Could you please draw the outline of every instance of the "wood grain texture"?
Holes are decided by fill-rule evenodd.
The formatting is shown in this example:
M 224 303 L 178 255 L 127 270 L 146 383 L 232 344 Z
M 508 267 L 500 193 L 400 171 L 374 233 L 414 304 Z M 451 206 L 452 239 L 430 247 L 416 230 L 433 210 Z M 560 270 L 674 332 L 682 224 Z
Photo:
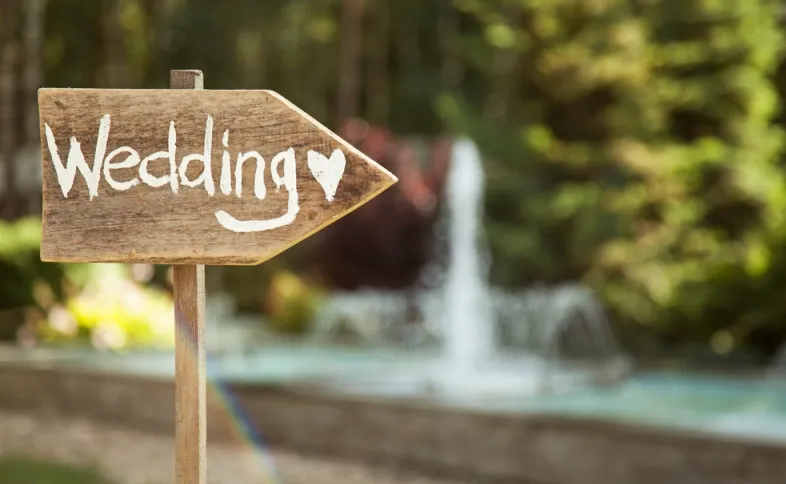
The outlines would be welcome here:
M 141 262 L 171 264 L 251 265 L 263 262 L 345 215 L 397 182 L 394 176 L 279 95 L 269 91 L 40 89 L 38 93 L 43 163 L 43 221 L 42 260 L 56 262 Z M 213 120 L 211 168 L 216 194 L 209 196 L 203 186 L 181 187 L 176 194 L 167 186 L 157 188 L 141 183 L 123 192 L 112 189 L 102 175 L 95 198 L 90 199 L 84 177 L 77 171 L 69 196 L 64 198 L 45 137 L 45 123 L 51 128 L 61 159 L 65 164 L 72 135 L 79 142 L 88 166 L 92 167 L 100 119 L 110 113 L 111 125 L 106 154 L 123 145 L 135 149 L 141 158 L 167 149 L 170 120 L 175 122 L 177 138 L 176 164 L 180 164 L 184 155 L 202 153 L 208 114 Z M 269 231 L 241 233 L 231 232 L 217 223 L 215 212 L 223 210 L 242 220 L 274 219 L 287 211 L 288 194 L 284 188 L 277 190 L 271 178 L 270 162 L 275 155 L 292 147 L 295 151 L 297 188 L 300 208 L 294 223 Z M 223 193 L 219 188 L 223 148 L 221 135 L 229 129 L 229 151 L 233 175 L 238 152 L 257 151 L 266 161 L 265 179 L 266 197 L 261 200 L 254 196 L 255 161 L 243 163 L 243 197 Z M 327 200 L 324 191 L 307 166 L 307 152 L 312 149 L 328 157 L 338 147 L 346 157 L 346 167 L 332 202 Z M 125 182 L 139 176 L 137 167 L 112 169 L 113 179 Z M 161 159 L 150 163 L 152 175 L 162 176 L 169 172 L 167 160 Z M 187 174 L 192 180 L 201 171 L 198 163 L 190 163 Z
M 203 73 L 199 70 L 170 70 L 170 89 L 193 89 L 202 90 L 204 87 L 204 78 Z
M 205 265 L 179 265 L 173 267 L 173 279 L 175 318 L 175 422 L 175 465 L 176 477 L 175 484 L 206 484 L 207 476 L 206 433 L 207 426 L 206 359 L 206 350 L 204 338 L 205 284 Z M 175 89 L 203 89 L 203 76 L 200 70 L 171 70 L 170 75 L 170 88 Z
M 204 334 L 205 280 L 205 269 L 203 265 L 179 265 L 173 267 L 176 336 L 175 345 L 175 454 L 176 484 L 206 484 L 206 453 L 206 358 Z

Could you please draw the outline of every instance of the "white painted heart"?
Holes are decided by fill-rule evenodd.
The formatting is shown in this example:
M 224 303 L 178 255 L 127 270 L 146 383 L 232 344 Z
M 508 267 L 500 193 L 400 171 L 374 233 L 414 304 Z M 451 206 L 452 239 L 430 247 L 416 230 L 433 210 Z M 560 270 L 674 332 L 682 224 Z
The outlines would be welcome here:
M 308 166 L 314 177 L 322 187 L 325 193 L 328 202 L 332 202 L 345 169 L 346 163 L 346 159 L 344 153 L 339 149 L 335 149 L 329 159 L 318 152 L 310 150 L 308 153 Z

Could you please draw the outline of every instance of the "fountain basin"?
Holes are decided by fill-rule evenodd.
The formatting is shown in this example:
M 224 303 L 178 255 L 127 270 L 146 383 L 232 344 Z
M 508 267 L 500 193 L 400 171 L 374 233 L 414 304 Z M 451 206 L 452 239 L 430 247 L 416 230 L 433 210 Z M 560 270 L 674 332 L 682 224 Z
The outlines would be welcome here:
M 228 406 L 228 394 L 213 384 L 210 390 L 208 435 L 211 440 L 237 440 L 238 430 L 257 428 L 268 443 L 342 458 L 425 470 L 432 473 L 473 478 L 483 482 L 581 483 L 776 483 L 786 474 L 786 381 L 778 379 L 717 377 L 649 372 L 635 375 L 616 386 L 532 397 L 488 395 L 483 398 L 441 398 L 410 391 L 367 392 L 368 386 L 335 385 L 333 381 L 349 382 L 352 377 L 393 374 L 428 360 L 428 355 L 410 357 L 395 351 L 351 351 L 332 349 L 281 347 L 237 357 L 213 365 L 213 376 L 219 376 L 245 410 L 242 420 Z M 0 365 L 0 408 L 28 411 L 50 411 L 170 434 L 174 424 L 173 359 L 171 354 L 142 354 L 122 357 L 71 353 L 59 362 L 51 352 L 37 363 L 34 357 L 16 361 L 8 354 Z

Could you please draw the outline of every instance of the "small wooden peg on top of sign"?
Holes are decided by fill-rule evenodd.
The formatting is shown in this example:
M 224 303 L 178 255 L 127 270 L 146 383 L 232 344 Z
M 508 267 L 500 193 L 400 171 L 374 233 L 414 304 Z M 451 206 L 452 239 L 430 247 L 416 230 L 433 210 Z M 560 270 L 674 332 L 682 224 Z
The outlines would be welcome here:
M 204 333 L 205 265 L 247 265 L 261 263 L 346 215 L 397 182 L 396 177 L 275 92 L 242 90 L 204 90 L 201 71 L 180 70 L 171 72 L 171 90 L 40 89 L 38 96 L 42 153 L 43 203 L 41 260 L 51 262 L 97 262 L 173 264 L 176 333 L 176 403 L 176 484 L 206 484 L 206 387 Z

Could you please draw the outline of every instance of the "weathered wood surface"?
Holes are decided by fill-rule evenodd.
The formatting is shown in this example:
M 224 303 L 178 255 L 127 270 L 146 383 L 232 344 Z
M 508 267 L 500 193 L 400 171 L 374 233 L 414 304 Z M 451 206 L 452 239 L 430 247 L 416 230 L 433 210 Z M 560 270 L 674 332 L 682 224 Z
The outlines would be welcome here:
M 205 265 L 175 265 L 173 269 L 173 278 L 175 321 L 175 462 L 176 484 L 207 484 L 207 420 L 205 321 Z M 170 88 L 175 89 L 203 89 L 203 76 L 200 70 L 173 70 L 170 74 Z
M 172 264 L 251 265 L 267 260 L 370 200 L 397 180 L 393 175 L 276 93 L 261 91 L 46 89 L 39 90 L 40 129 L 43 160 L 43 223 L 42 260 L 57 262 L 140 262 Z M 69 190 L 68 158 L 77 142 L 85 160 L 83 169 L 73 166 L 73 183 Z M 108 133 L 105 150 L 99 142 L 99 127 L 104 116 L 109 114 Z M 288 153 L 295 155 L 295 179 L 287 180 Z M 199 158 L 209 141 L 210 177 Z M 264 158 L 264 171 L 258 172 L 252 150 Z M 271 222 L 250 222 L 278 219 L 277 227 L 256 232 Z M 240 153 L 246 153 L 241 170 L 236 171 Z M 181 175 L 180 169 L 186 156 L 192 158 Z M 86 180 L 92 175 L 95 182 L 92 192 Z M 346 159 L 343 174 L 339 169 L 342 156 Z M 53 153 L 60 157 L 60 176 Z M 212 118 L 212 133 L 208 136 L 208 118 Z M 240 197 L 237 193 L 237 179 L 242 179 Z M 159 157 L 145 162 L 145 158 L 157 153 Z M 258 173 L 265 183 L 255 184 Z M 293 190 L 298 196 L 293 210 Z M 278 158 L 275 174 L 271 164 Z
M 206 400 L 206 362 L 204 325 L 205 289 L 205 267 L 201 265 L 177 265 L 173 272 L 176 334 L 175 349 L 175 454 L 176 484 L 205 484 L 207 459 L 206 454 Z

